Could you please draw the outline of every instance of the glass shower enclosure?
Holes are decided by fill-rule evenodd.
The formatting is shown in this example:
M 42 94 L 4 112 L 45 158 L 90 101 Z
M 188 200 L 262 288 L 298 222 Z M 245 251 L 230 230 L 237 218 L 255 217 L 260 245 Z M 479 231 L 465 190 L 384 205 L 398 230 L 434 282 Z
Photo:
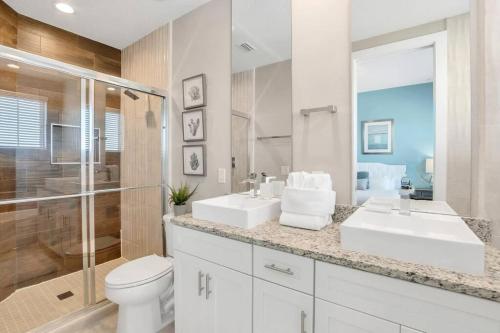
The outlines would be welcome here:
M 166 156 L 166 92 L 160 90 L 6 47 L 0 46 L 0 311 L 3 315 L 0 331 L 23 332 L 67 314 L 104 300 L 104 277 L 110 270 L 127 261 L 154 253 L 163 254 L 163 233 L 161 220 L 165 207 L 164 173 Z

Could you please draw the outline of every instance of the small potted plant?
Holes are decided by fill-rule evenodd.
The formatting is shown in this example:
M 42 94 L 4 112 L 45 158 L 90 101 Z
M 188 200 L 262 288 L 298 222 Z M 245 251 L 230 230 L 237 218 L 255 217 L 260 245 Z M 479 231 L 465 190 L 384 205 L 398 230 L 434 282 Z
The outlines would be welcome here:
M 193 196 L 199 185 L 196 186 L 193 191 L 190 192 L 190 187 L 186 184 L 182 184 L 176 189 L 175 187 L 169 186 L 170 192 L 169 203 L 173 204 L 174 211 L 174 215 L 177 216 L 186 214 L 187 210 L 186 202 Z

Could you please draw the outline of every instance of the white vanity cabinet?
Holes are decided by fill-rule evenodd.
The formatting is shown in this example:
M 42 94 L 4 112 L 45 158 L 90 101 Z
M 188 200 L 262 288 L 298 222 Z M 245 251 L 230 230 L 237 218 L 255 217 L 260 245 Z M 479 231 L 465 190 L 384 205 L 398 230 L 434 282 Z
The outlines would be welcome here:
M 176 315 L 176 332 L 185 333 L 231 333 L 235 332 L 252 333 L 252 277 L 225 267 L 207 261 L 176 250 L 175 255 L 175 293 Z
M 500 333 L 500 303 L 387 277 L 258 246 L 181 227 L 174 227 L 176 332 L 181 333 L 386 333 Z
M 332 303 L 324 301 L 320 299 L 316 299 L 315 305 L 316 317 L 316 332 L 327 333 L 336 333 L 340 332 L 345 333 L 400 333 L 400 325 L 372 316 Z M 410 333 L 409 331 L 405 333 Z
M 227 239 L 183 228 L 176 227 L 174 239 L 175 259 L 174 277 L 175 285 L 175 309 L 176 333 L 232 333 L 236 332 L 247 333 L 252 333 L 252 276 L 246 272 L 251 273 L 252 245 Z
M 254 303 L 253 307 L 254 311 L 253 317 L 254 329 L 254 333 L 313 333 L 313 297 L 309 295 L 256 278 L 254 278 Z
M 402 326 L 401 329 L 401 333 L 424 333 L 420 331 L 419 331 L 406 327 Z

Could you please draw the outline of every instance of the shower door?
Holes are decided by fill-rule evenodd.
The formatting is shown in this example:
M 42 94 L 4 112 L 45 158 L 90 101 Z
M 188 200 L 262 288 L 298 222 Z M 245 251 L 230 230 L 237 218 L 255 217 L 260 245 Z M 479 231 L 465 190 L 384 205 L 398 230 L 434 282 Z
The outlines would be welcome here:
M 164 98 L 129 88 L 98 81 L 92 81 L 93 91 L 93 106 L 91 110 L 93 126 L 99 134 L 91 148 L 94 152 L 95 159 L 89 166 L 89 175 L 94 175 L 89 184 L 89 205 L 92 209 L 89 216 L 90 262 L 90 293 L 91 303 L 104 300 L 104 272 L 108 271 L 107 267 L 113 267 L 124 262 L 155 253 L 159 255 L 163 255 L 162 204 L 162 184 L 164 125 Z
M 163 251 L 162 214 L 164 210 L 164 193 L 162 173 L 164 167 L 165 127 L 164 97 L 150 93 L 152 89 L 127 81 L 84 70 L 0 45 L 0 194 L 0 332 L 25 332 L 70 313 L 105 299 L 104 278 L 109 271 L 128 260 L 155 253 L 161 255 Z
M 88 267 L 83 265 L 84 247 L 87 237 L 85 233 L 85 199 L 87 191 L 82 171 L 85 167 L 85 146 L 80 145 L 84 134 L 81 123 L 85 121 L 86 97 L 86 81 L 77 76 L 20 62 L 0 58 L 0 312 L 4 316 L 0 322 L 0 331 L 23 332 L 55 319 L 69 312 L 81 309 L 86 303 L 84 270 Z

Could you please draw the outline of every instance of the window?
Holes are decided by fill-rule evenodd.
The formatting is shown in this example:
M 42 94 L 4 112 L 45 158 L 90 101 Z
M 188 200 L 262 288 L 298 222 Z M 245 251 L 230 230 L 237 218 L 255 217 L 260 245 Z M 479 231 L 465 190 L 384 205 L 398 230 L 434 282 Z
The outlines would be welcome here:
M 15 93 L 4 91 L 0 91 L 0 147 L 11 148 L 45 148 L 46 142 L 46 126 L 47 100 L 41 97 Z
M 119 111 L 110 111 L 109 107 L 105 113 L 105 150 L 111 152 L 119 152 L 121 148 L 120 141 L 121 134 L 120 127 L 121 123 Z

